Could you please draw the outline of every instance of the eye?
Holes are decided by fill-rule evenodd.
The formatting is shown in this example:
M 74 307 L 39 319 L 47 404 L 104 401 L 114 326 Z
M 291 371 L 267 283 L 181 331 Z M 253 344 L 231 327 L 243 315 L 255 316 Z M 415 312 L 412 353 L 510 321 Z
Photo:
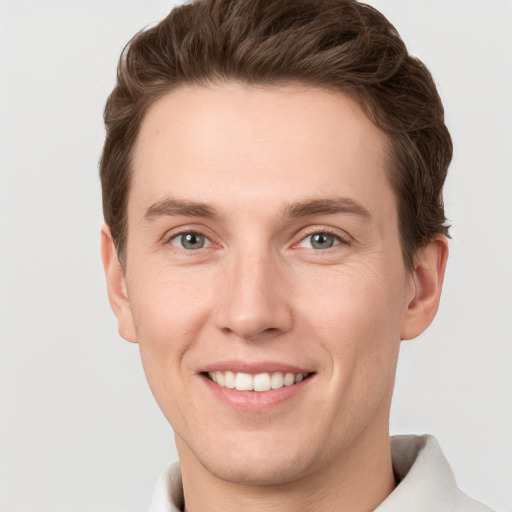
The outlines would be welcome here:
M 313 233 L 307 236 L 298 244 L 299 246 L 309 248 L 321 250 L 330 248 L 341 243 L 343 241 L 339 237 L 333 234 L 326 232 L 316 232 L 318 233 Z
M 181 249 L 190 250 L 196 250 L 201 249 L 210 245 L 210 242 L 206 236 L 200 233 L 192 232 L 183 233 L 173 236 L 170 240 L 170 244 Z

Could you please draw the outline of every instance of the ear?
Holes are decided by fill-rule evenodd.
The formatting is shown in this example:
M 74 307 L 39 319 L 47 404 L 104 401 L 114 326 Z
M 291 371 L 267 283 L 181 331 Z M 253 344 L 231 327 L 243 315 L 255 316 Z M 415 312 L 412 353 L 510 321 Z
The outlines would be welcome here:
M 119 334 L 127 341 L 136 343 L 137 341 L 131 308 L 129 302 L 126 287 L 124 272 L 118 260 L 117 253 L 109 227 L 104 224 L 101 231 L 101 246 L 102 258 L 106 279 L 107 288 L 110 305 L 117 319 Z
M 414 268 L 412 275 L 414 295 L 408 305 L 402 326 L 401 336 L 404 341 L 419 336 L 431 324 L 438 310 L 448 255 L 448 242 L 446 236 L 440 236 L 432 241 L 426 246 L 419 250 L 415 258 Z

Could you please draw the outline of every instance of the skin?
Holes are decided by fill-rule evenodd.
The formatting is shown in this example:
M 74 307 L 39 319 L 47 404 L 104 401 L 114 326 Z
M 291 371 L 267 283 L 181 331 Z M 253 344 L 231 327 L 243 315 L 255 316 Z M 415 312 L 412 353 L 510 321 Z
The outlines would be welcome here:
M 187 510 L 373 511 L 394 488 L 388 429 L 390 406 L 400 341 L 418 336 L 431 322 L 438 307 L 447 255 L 447 241 L 441 236 L 417 253 L 413 272 L 405 269 L 400 246 L 396 202 L 386 176 L 386 137 L 365 115 L 357 104 L 342 94 L 302 86 L 258 87 L 226 83 L 219 85 L 184 87 L 158 100 L 144 117 L 135 151 L 133 179 L 128 204 L 128 234 L 125 269 L 119 265 L 108 227 L 102 231 L 102 249 L 110 301 L 118 320 L 120 334 L 129 341 L 138 343 L 148 381 L 156 400 L 173 427 L 182 470 Z M 253 373 L 284 365 L 309 371 L 309 377 L 282 399 L 277 393 L 234 392 L 226 399 L 204 375 L 206 370 L 244 367 Z M 203 248 L 184 248 L 182 234 L 196 232 Z M 313 234 L 326 234 L 327 245 L 313 246 Z

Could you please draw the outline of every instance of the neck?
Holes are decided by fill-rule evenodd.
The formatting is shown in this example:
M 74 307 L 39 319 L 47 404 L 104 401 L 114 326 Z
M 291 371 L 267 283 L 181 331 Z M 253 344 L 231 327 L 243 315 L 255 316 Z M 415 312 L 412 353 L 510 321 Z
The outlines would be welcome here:
M 254 512 L 264 510 L 268 512 L 295 512 L 299 510 L 304 512 L 329 511 L 371 512 L 393 491 L 396 486 L 392 468 L 389 435 L 386 431 L 376 438 L 374 431 L 373 435 L 364 436 L 345 450 L 328 464 L 314 470 L 293 481 L 274 485 L 248 485 L 222 480 L 207 470 L 177 438 L 177 443 L 183 480 L 186 508 L 186 512 L 202 512 L 210 510 L 221 512 L 241 511 Z

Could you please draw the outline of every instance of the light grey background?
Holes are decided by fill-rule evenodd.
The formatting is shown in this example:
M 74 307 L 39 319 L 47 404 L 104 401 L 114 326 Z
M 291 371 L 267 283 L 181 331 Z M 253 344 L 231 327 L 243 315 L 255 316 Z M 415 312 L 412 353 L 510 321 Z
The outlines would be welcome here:
M 174 2 L 157 0 L 47 0 L 43 1 L 1 0 L 0 5 L 0 508 L 1 512 L 139 512 L 147 509 L 155 478 L 175 453 L 170 430 L 146 386 L 136 346 L 121 341 L 108 305 L 99 256 L 99 231 L 102 220 L 97 165 L 103 139 L 102 108 L 114 81 L 117 58 L 126 41 L 139 29 L 164 17 Z M 435 433 L 456 473 L 460 486 L 473 496 L 502 511 L 512 510 L 512 207 L 509 199 L 512 189 L 512 3 L 508 0 L 370 0 L 392 20 L 413 52 L 427 62 L 439 85 L 456 150 L 446 189 L 446 208 L 453 225 L 450 262 L 440 314 L 425 336 L 403 345 L 392 414 L 392 433 Z

